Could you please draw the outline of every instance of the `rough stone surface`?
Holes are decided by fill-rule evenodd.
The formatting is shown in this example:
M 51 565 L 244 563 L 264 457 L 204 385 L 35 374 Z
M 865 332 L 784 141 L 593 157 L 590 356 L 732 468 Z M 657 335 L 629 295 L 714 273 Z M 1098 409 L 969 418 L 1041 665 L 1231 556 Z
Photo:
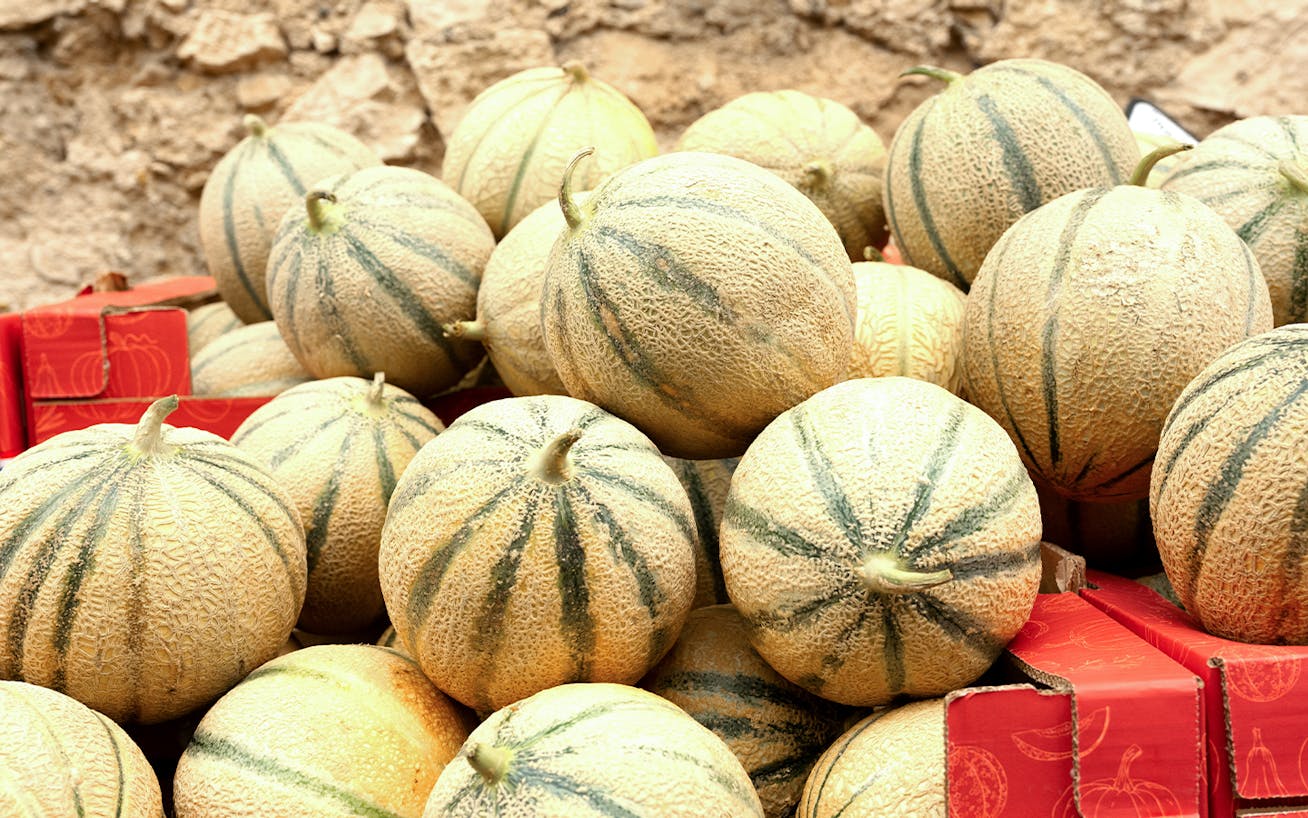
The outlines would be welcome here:
M 627 94 L 645 111 L 666 148 L 693 119 L 747 91 L 794 88 L 833 98 L 855 109 L 888 143 L 900 121 L 936 88 L 918 78 L 898 80 L 901 70 L 924 62 L 962 71 L 1006 57 L 1031 56 L 1064 61 L 1097 79 L 1122 104 L 1134 95 L 1154 99 L 1200 136 L 1239 116 L 1308 112 L 1308 0 L 1105 0 L 1092 6 L 1072 0 L 465 0 L 100 0 L 0 0 L 0 211 L 0 302 L 17 309 L 68 295 L 103 268 L 123 269 L 137 280 L 158 274 L 204 272 L 195 230 L 199 192 L 211 167 L 241 136 L 240 116 L 253 110 L 273 123 L 283 118 L 319 119 L 352 131 L 389 161 L 438 173 L 444 140 L 476 93 L 517 70 L 576 57 Z

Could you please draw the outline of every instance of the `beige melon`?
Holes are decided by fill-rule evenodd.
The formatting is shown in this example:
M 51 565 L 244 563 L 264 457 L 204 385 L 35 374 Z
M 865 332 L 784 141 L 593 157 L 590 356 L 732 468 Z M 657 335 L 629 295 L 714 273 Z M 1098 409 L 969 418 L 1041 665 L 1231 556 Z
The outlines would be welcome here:
M 883 141 L 851 109 L 835 101 L 793 90 L 748 93 L 707 114 L 690 125 L 677 142 L 676 150 L 721 153 L 741 158 L 775 173 L 810 198 L 835 227 L 852 261 L 862 260 L 865 246 L 882 246 L 888 236 L 881 194 L 886 151 Z
M 313 379 L 294 356 L 273 321 L 264 321 L 231 330 L 204 347 L 191 361 L 192 390 L 194 394 L 213 397 L 240 397 L 273 396 L 293 386 Z
M 272 128 L 256 115 L 245 116 L 246 137 L 224 155 L 211 172 L 202 190 L 199 211 L 199 235 L 206 265 L 227 305 L 247 324 L 272 319 L 265 291 L 265 271 L 274 232 L 285 211 L 302 202 L 308 187 L 320 178 L 382 163 L 371 150 L 349 134 L 328 125 L 309 122 L 284 123 Z
M 893 238 L 906 263 L 924 269 L 966 290 L 1001 234 L 1024 214 L 1060 196 L 1081 189 L 1124 182 L 1141 156 L 1123 111 L 1109 94 L 1090 78 L 1072 68 L 1039 59 L 1007 59 L 988 64 L 966 75 L 924 66 L 906 71 L 946 82 L 945 90 L 921 103 L 899 127 L 889 149 L 884 182 L 885 209 Z
M 965 296 L 957 287 L 918 268 L 869 260 L 853 264 L 858 302 L 858 309 L 853 356 L 848 377 L 906 376 L 928 381 L 958 394 L 962 378 L 962 330 Z
M 541 315 L 547 349 L 570 395 L 596 403 L 639 427 L 669 456 L 697 459 L 736 457 L 774 416 L 844 377 L 851 355 L 856 301 L 851 266 L 833 226 L 803 194 L 767 171 L 730 156 L 682 151 L 646 160 L 609 178 L 584 204 L 576 204 L 567 181 L 560 196 L 569 227 L 552 249 L 545 279 Z
M 303 526 L 290 498 L 262 465 L 220 437 L 197 429 L 171 427 L 161 422 L 179 403 L 174 396 L 154 402 L 138 425 L 104 424 L 55 436 L 8 463 L 0 476 L 0 631 L 8 634 L 8 649 L 0 653 L 0 678 L 20 679 L 64 692 L 119 722 L 155 723 L 178 717 L 215 699 L 257 666 L 274 656 L 289 636 L 304 599 L 306 577 Z
M 444 428 L 439 419 L 407 392 L 386 383 L 381 372 L 372 382 L 352 377 L 329 378 L 292 387 L 252 413 L 233 434 L 232 442 L 264 464 L 292 497 L 304 523 L 309 585 L 297 625 L 314 634 L 342 634 L 365 629 L 385 613 L 377 571 L 378 551 L 389 500 L 399 478 L 416 452 Z
M 858 706 L 880 706 L 899 696 L 938 696 L 971 683 L 987 669 L 1030 616 L 1040 578 L 1038 501 L 1031 481 L 1004 429 L 978 409 L 939 387 L 915 379 L 893 377 L 845 381 L 818 394 L 780 416 L 760 434 L 736 468 L 721 527 L 720 554 L 728 595 L 748 625 L 751 645 L 782 676 L 825 699 Z
M 809 774 L 795 818 L 839 818 L 843 816 L 875 816 L 879 818 L 946 818 L 945 706 L 939 698 L 876 712 L 854 725 L 823 754 Z
M 0 681 L 0 814 L 13 818 L 63 818 L 70 816 L 114 816 L 118 818 L 164 818 L 160 783 L 142 752 L 122 728 L 103 715 L 58 692 L 22 682 Z
M 565 166 L 578 150 L 589 145 L 596 148 L 595 156 L 578 171 L 577 187 L 587 190 L 613 172 L 658 153 L 655 135 L 641 111 L 617 89 L 588 73 L 582 64 L 572 60 L 557 68 L 540 67 L 521 71 L 486 88 L 474 99 L 447 140 L 441 178 L 478 208 L 497 238 L 504 235 L 531 212 L 556 196 Z
M 187 319 L 188 341 L 188 352 L 192 360 L 198 351 L 227 332 L 243 326 L 242 322 L 225 302 L 219 301 L 198 307 L 188 312 Z
M 1267 286 L 1252 253 L 1215 212 L 1187 195 L 1130 184 L 1078 191 L 1039 208 L 1015 223 L 987 258 L 968 298 L 964 326 L 965 391 L 970 400 L 1006 427 L 1036 479 L 1071 499 L 1123 502 L 1146 497 L 1162 424 L 1181 390 L 1210 361 L 1234 343 L 1271 328 L 1272 316 Z M 1142 162 L 1135 179 L 1146 178 L 1149 162 Z
M 473 723 L 469 715 L 436 689 L 411 660 L 385 648 L 367 645 L 324 645 L 306 648 L 264 664 L 223 697 L 205 715 L 179 761 L 173 787 L 177 818 L 346 818 L 353 815 L 374 818 L 419 818 L 435 781 L 465 741 Z
M 719 530 L 732 475 L 738 462 L 737 458 L 714 460 L 688 460 L 664 457 L 686 490 L 693 511 L 697 532 L 695 557 L 696 567 L 696 591 L 691 609 L 729 602 L 722 576 L 719 557 Z

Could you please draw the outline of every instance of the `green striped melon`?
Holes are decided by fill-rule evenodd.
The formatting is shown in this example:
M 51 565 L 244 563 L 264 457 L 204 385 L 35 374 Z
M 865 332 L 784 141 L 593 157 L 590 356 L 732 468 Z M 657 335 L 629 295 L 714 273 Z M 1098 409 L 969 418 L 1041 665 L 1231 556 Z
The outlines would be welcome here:
M 558 68 L 542 67 L 523 70 L 488 87 L 475 98 L 447 140 L 442 169 L 443 180 L 476 206 L 498 239 L 530 213 L 556 196 L 564 168 L 579 148 L 593 145 L 597 152 L 580 173 L 578 185 L 587 190 L 609 174 L 659 152 L 653 130 L 640 110 L 616 88 L 590 75 L 580 63 L 571 60 Z
M 0 656 L 0 678 L 18 679 L 62 691 L 119 722 L 154 723 L 183 715 L 217 697 L 279 650 L 290 633 L 304 599 L 306 570 L 303 528 L 290 498 L 263 467 L 225 440 L 199 429 L 170 427 L 161 422 L 179 403 L 175 396 L 154 402 L 137 425 L 103 424 L 58 435 L 18 456 L 0 472 L 0 631 L 8 641 Z
M 515 396 L 546 394 L 567 394 L 546 349 L 540 318 L 540 303 L 546 266 L 553 243 L 566 228 L 566 222 L 556 201 L 549 201 L 539 207 L 510 230 L 494 248 L 486 265 L 477 295 L 476 320 L 451 323 L 445 329 L 448 336 L 481 342 L 497 373 Z M 581 202 L 587 194 L 578 192 L 576 199 Z
M 839 818 L 843 816 L 875 816 L 879 818 L 946 818 L 945 705 L 941 699 L 917 702 L 875 712 L 854 725 L 820 757 L 806 781 L 796 818 Z
M 1304 645 L 1308 638 L 1308 324 L 1290 324 L 1235 345 L 1202 370 L 1181 393 L 1163 428 L 1149 495 L 1154 531 L 1165 571 L 1185 608 L 1211 633 L 1239 641 Z
M 241 397 L 272 396 L 313 379 L 292 353 L 273 321 L 262 321 L 233 329 L 206 345 L 191 361 L 192 392 L 197 395 L 213 397 Z
M 803 194 L 767 171 L 731 156 L 683 151 L 646 160 L 609 178 L 584 204 L 576 204 L 566 180 L 560 197 L 569 227 L 551 249 L 540 313 L 547 349 L 570 395 L 596 403 L 639 427 L 670 457 L 705 459 L 739 456 L 758 432 L 776 415 L 844 377 L 852 348 L 855 296 L 851 265 L 832 226 Z
M 719 557 L 719 530 L 724 506 L 738 458 L 714 460 L 689 460 L 665 457 L 687 493 L 693 511 L 697 532 L 695 556 L 696 570 L 696 590 L 691 609 L 729 602 L 722 576 Z
M 276 324 L 296 358 L 317 378 L 340 376 L 369 377 L 384 370 L 390 382 L 423 398 L 452 386 L 483 357 L 475 344 L 449 341 L 442 333 L 442 324 L 473 316 L 481 274 L 495 242 L 481 215 L 444 183 L 416 169 L 382 166 L 317 181 L 306 198 L 305 209 L 288 211 L 278 230 L 268 263 L 268 294 Z
M 1229 346 L 1272 327 L 1267 287 L 1252 253 L 1216 213 L 1189 196 L 1130 184 L 1077 191 L 1031 212 L 1011 228 L 987 258 L 968 298 L 964 324 L 965 390 L 970 400 L 1005 426 L 1037 480 L 1074 500 L 1123 502 L 1146 497 L 1158 438 L 1168 411 L 1185 385 L 1209 362 Z M 1149 163 L 1143 161 L 1136 178 L 1147 176 Z
M 365 629 L 385 613 L 378 573 L 378 550 L 389 501 L 399 478 L 415 454 L 444 428 L 439 419 L 408 393 L 385 382 L 381 373 L 371 382 L 348 376 L 307 383 L 286 391 L 252 413 L 233 434 L 231 442 L 264 464 L 292 497 L 304 523 L 309 584 L 297 625 L 313 634 L 342 634 Z
M 309 186 L 323 177 L 381 164 L 381 160 L 366 146 L 347 133 L 325 124 L 306 122 L 284 123 L 272 128 L 252 113 L 243 120 L 248 135 L 222 157 L 209 175 L 202 190 L 199 211 L 199 237 L 207 268 L 224 300 L 245 323 L 272 320 L 265 289 L 265 271 L 275 230 L 284 212 L 301 202 Z
M 833 224 L 852 261 L 863 260 L 864 247 L 884 245 L 887 235 L 881 188 L 886 152 L 882 139 L 847 107 L 835 101 L 794 90 L 748 93 L 695 120 L 677 141 L 676 150 L 721 153 L 737 157 L 771 171 L 804 193 Z
M 850 378 L 896 376 L 912 377 L 933 383 L 958 395 L 962 378 L 962 329 L 965 299 L 963 292 L 948 282 L 915 267 L 868 260 L 853 264 L 858 303 L 854 348 L 849 374 Z
M 675 646 L 641 683 L 643 687 L 671 701 L 721 738 L 743 764 L 752 781 L 768 818 L 781 818 L 792 815 L 810 768 L 821 753 L 842 733 L 846 710 L 812 695 L 782 678 L 749 645 L 744 622 L 731 605 L 717 605 L 692 611 Z
M 1165 157 L 1155 164 L 1147 177 L 1146 186 L 1152 188 L 1159 188 L 1166 177 L 1170 172 L 1191 156 L 1191 153 L 1179 152 Z M 1157 135 L 1133 131 L 1140 154 L 1144 156 L 1160 148 L 1177 144 L 1177 140 Z
M 445 767 L 431 794 L 422 818 L 461 818 L 551 816 L 585 818 L 656 816 L 663 818 L 741 818 L 764 815 L 757 795 L 742 765 L 720 739 L 672 703 L 647 691 L 611 683 L 562 684 L 499 710 L 474 730 L 456 758 Z
M 300 818 L 305 815 L 320 818 L 419 818 L 435 781 L 469 735 L 473 719 L 432 685 L 410 659 L 388 649 L 369 645 L 321 645 L 300 650 L 262 665 L 216 703 L 204 716 L 179 762 L 174 781 L 176 818 Z
M 65 818 L 69 816 L 112 816 L 116 818 L 164 818 L 160 783 L 143 753 L 122 728 L 103 715 L 58 692 L 22 682 L 0 681 L 0 813 L 8 818 Z
M 467 412 L 419 452 L 403 475 L 392 498 L 380 549 L 380 574 L 387 610 L 401 641 L 442 691 L 483 712 L 501 707 L 548 687 L 572 681 L 636 682 L 672 646 L 690 608 L 695 589 L 694 522 L 686 493 L 650 441 L 633 427 L 593 405 L 562 395 L 493 400 Z
M 1252 117 L 1226 125 L 1203 139 L 1184 166 L 1173 169 L 1161 184 L 1163 189 L 1191 195 L 1213 208 L 1252 250 L 1270 290 L 1275 325 L 1308 322 L 1308 115 Z
M 243 325 L 243 323 L 225 302 L 218 301 L 195 308 L 187 313 L 188 353 L 192 360 L 197 352 L 222 335 Z
M 885 208 L 893 238 L 907 264 L 922 268 L 967 291 L 987 254 L 1006 229 L 1026 213 L 1065 194 L 1085 188 L 1122 183 L 1141 156 L 1123 112 L 1107 92 L 1087 76 L 1069 67 L 1038 59 L 1014 59 L 995 62 L 965 76 L 928 66 L 907 71 L 946 81 L 946 89 L 918 106 L 900 126 L 890 146 L 884 183 Z
M 931 383 L 900 377 L 851 380 L 825 390 L 775 419 L 750 447 L 735 471 L 721 530 L 721 561 L 729 597 L 748 625 L 752 645 L 781 676 L 826 699 L 858 706 L 878 706 L 898 696 L 937 696 L 971 683 L 986 670 L 1030 615 L 1040 578 L 1038 501 L 1031 481 L 1004 429 L 978 409 Z

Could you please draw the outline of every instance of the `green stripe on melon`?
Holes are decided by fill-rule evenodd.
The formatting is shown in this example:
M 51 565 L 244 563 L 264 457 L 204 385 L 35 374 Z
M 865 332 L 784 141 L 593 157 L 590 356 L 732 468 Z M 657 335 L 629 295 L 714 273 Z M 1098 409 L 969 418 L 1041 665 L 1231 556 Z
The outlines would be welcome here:
M 228 331 L 204 347 L 191 361 L 192 390 L 194 394 L 213 397 L 239 397 L 272 396 L 312 378 L 292 353 L 274 322 L 262 321 Z

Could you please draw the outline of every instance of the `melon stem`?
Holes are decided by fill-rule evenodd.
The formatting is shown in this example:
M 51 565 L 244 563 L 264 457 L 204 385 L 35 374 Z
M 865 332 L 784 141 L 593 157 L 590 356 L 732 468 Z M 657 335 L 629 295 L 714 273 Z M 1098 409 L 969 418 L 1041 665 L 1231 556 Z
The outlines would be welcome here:
M 472 321 L 463 321 L 444 324 L 442 327 L 443 335 L 448 338 L 465 340 L 477 342 L 484 342 L 486 338 L 486 327 L 483 321 L 476 320 Z
M 165 454 L 168 450 L 163 441 L 162 434 L 162 424 L 165 418 L 179 407 L 179 396 L 174 395 L 154 401 L 146 410 L 139 422 L 131 446 L 143 456 L 156 456 Z
M 902 567 L 897 559 L 888 554 L 878 554 L 870 557 L 857 571 L 867 588 L 875 592 L 895 594 L 917 592 L 952 581 L 952 572 L 948 569 L 926 572 L 919 572 Z
M 368 396 L 368 401 L 375 406 L 381 406 L 383 402 L 385 382 L 385 376 L 384 372 L 380 371 L 375 373 L 372 384 L 369 389 Z
M 314 233 L 327 234 L 334 232 L 339 226 L 339 220 L 334 214 L 337 197 L 329 191 L 311 190 L 305 197 L 307 216 L 309 227 Z
M 1140 186 L 1146 186 L 1147 179 L 1157 163 L 1167 157 L 1177 153 L 1193 149 L 1194 146 L 1178 142 L 1160 147 L 1145 155 L 1141 160 L 1128 182 L 1129 185 Z
M 580 226 L 584 220 L 584 215 L 576 202 L 573 187 L 573 179 L 576 167 L 582 159 L 594 153 L 595 148 L 591 146 L 582 149 L 571 159 L 565 169 L 559 193 L 559 202 L 569 228 L 574 230 Z
M 561 66 L 562 70 L 568 75 L 573 82 L 578 84 L 583 83 L 589 80 L 589 74 L 583 63 L 577 60 L 567 60 Z
M 572 477 L 572 468 L 568 458 L 572 447 L 582 436 L 583 432 L 579 429 L 571 429 L 553 439 L 534 455 L 530 470 L 534 476 L 552 485 L 560 485 Z
M 923 65 L 910 68 L 902 72 L 899 76 L 902 77 L 913 75 L 921 75 L 930 77 L 951 84 L 963 79 L 963 75 L 957 72 L 929 65 Z
M 487 784 L 496 785 L 503 781 L 507 773 L 512 757 L 512 751 L 504 748 L 479 742 L 471 746 L 465 754 L 470 764 L 485 780 Z
M 808 184 L 813 187 L 818 188 L 824 187 L 833 178 L 835 170 L 830 160 L 820 159 L 811 161 L 804 166 L 803 170 Z
M 268 129 L 266 122 L 260 117 L 254 114 L 246 114 L 243 119 L 243 125 L 246 130 L 248 135 L 257 138 L 264 138 Z
M 1279 164 L 1279 169 L 1283 176 L 1287 178 L 1291 184 L 1302 192 L 1308 193 L 1308 171 L 1304 167 L 1289 159 L 1284 159 Z
M 885 257 L 880 250 L 873 246 L 869 245 L 864 248 L 863 253 L 864 260 L 870 262 L 876 262 L 885 263 Z

